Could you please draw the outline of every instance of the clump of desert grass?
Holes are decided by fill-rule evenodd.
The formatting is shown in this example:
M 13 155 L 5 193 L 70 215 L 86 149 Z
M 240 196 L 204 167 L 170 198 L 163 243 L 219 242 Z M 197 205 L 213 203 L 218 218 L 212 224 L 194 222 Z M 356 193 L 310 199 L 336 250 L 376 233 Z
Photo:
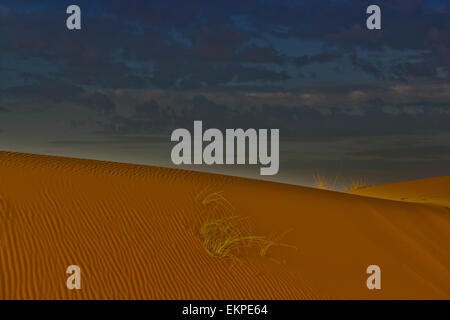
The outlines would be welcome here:
M 248 248 L 257 243 L 264 243 L 265 239 L 263 236 L 247 235 L 241 230 L 242 218 L 234 216 L 228 217 L 207 219 L 200 227 L 199 232 L 205 246 L 205 247 L 211 255 L 219 257 L 230 257 L 235 256 L 241 252 L 243 248 Z
M 337 185 L 339 176 L 337 174 L 334 179 L 330 179 L 330 178 L 324 175 L 317 172 L 313 175 L 314 183 L 315 187 L 319 189 L 326 190 L 336 190 Z
M 367 180 L 361 177 L 360 178 L 352 179 L 349 184 L 345 185 L 345 192 L 356 190 L 364 187 L 368 186 Z
M 225 197 L 222 191 L 216 191 L 214 192 L 203 192 L 197 195 L 197 199 L 200 203 L 203 209 L 197 225 L 198 235 L 202 241 L 207 252 L 214 257 L 223 258 L 239 259 L 254 250 L 259 256 L 264 257 L 268 256 L 268 251 L 275 246 L 281 246 L 296 249 L 294 246 L 288 245 L 280 242 L 283 235 L 276 237 L 268 237 L 261 235 L 253 234 L 247 217 L 238 216 L 235 209 L 232 205 Z
M 260 256 L 265 257 L 268 255 L 268 250 L 273 247 L 282 247 L 289 248 L 297 250 L 297 247 L 288 244 L 282 243 L 280 242 L 285 235 L 290 232 L 294 230 L 292 229 L 289 230 L 279 235 L 275 235 L 266 239 L 264 244 L 261 248 L 259 252 Z
M 337 174 L 334 178 L 330 178 L 323 174 L 316 172 L 313 176 L 314 182 L 314 186 L 319 189 L 325 190 L 338 191 L 342 191 L 347 192 L 351 191 L 368 186 L 366 179 L 362 177 L 351 179 L 344 182 Z

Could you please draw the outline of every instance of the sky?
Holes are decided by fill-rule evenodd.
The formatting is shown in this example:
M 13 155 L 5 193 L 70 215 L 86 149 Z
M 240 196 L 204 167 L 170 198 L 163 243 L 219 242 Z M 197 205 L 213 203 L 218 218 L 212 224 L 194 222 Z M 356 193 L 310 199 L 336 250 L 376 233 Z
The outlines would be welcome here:
M 194 120 L 202 120 L 205 128 L 280 128 L 280 171 L 276 176 L 259 177 L 259 166 L 182 166 L 187 169 L 229 174 L 310 186 L 315 173 L 349 180 L 362 177 L 370 184 L 376 184 L 450 174 L 450 4 L 445 0 L 373 1 L 322 0 L 308 1 L 281 0 L 173 1 L 129 1 L 0 0 L 0 150 L 78 157 L 172 167 L 170 133 L 177 128 L 192 129 Z M 373 3 L 381 7 L 382 30 L 366 29 L 366 8 Z M 81 30 L 68 30 L 66 8 L 74 3 L 82 9 Z

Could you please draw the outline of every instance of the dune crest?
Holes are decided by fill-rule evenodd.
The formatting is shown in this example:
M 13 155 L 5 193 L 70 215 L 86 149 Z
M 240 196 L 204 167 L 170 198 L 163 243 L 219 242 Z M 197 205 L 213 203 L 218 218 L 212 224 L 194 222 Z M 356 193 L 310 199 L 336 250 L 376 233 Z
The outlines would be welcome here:
M 437 177 L 403 182 L 365 187 L 350 191 L 348 193 L 378 198 L 401 201 L 419 203 L 440 205 L 450 208 L 450 176 L 445 176 L 441 177 Z
M 0 153 L 0 299 L 291 299 L 348 298 L 365 299 L 450 298 L 450 211 L 444 207 L 378 199 L 276 183 L 181 170 L 128 164 L 6 152 Z M 283 233 L 283 242 L 292 247 L 274 246 L 263 255 L 242 253 L 237 261 L 211 255 L 198 235 L 197 222 L 204 209 L 196 198 L 205 189 L 220 191 L 232 205 L 234 215 L 245 218 L 253 234 L 268 237 Z M 366 268 L 373 264 L 379 265 L 382 273 L 381 290 L 368 290 L 366 286 Z M 67 290 L 66 284 L 68 265 L 79 265 L 82 273 L 81 290 Z

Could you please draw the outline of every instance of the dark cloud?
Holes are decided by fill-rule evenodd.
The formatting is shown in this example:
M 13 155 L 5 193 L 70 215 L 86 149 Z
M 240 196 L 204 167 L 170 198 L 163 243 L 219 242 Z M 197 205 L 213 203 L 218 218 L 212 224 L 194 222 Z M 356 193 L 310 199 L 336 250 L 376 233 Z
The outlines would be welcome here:
M 415 146 L 406 147 L 386 148 L 382 149 L 370 150 L 362 150 L 362 151 L 347 153 L 351 156 L 355 158 L 385 159 L 394 160 L 435 160 L 440 159 L 444 160 L 446 159 L 450 160 L 450 144 L 444 145 Z
M 286 61 L 286 57 L 278 51 L 272 47 L 268 46 L 263 46 L 249 45 L 251 46 L 244 47 L 238 50 L 234 55 L 233 60 L 235 61 L 251 63 L 268 63 L 281 64 Z
M 253 81 L 290 81 L 291 61 L 299 67 L 311 64 L 333 63 L 334 70 L 340 66 L 345 52 L 350 54 L 352 64 L 362 73 L 367 73 L 378 79 L 406 80 L 417 77 L 436 77 L 436 70 L 449 65 L 450 27 L 447 11 L 438 9 L 426 1 L 394 1 L 380 4 L 383 8 L 383 32 L 370 31 L 365 28 L 365 9 L 370 1 L 333 1 L 329 0 L 307 1 L 231 1 L 218 5 L 200 0 L 187 3 L 178 0 L 170 6 L 161 1 L 130 1 L 125 4 L 117 0 L 107 2 L 91 1 L 78 1 L 83 10 L 83 29 L 78 32 L 70 32 L 64 27 L 65 3 L 58 1 L 49 1 L 31 7 L 32 14 L 28 14 L 30 3 L 6 0 L 1 8 L 2 22 L 5 26 L 0 33 L 4 40 L 1 45 L 4 52 L 13 52 L 23 57 L 36 57 L 53 62 L 59 61 L 56 76 L 82 86 L 100 86 L 106 88 L 128 88 L 143 89 L 151 86 L 189 90 L 235 82 L 247 83 Z M 430 49 L 432 54 L 426 61 L 404 61 L 387 66 L 388 74 L 384 74 L 377 62 L 356 53 L 359 47 L 379 52 L 387 47 L 398 49 Z M 283 53 L 283 48 L 268 41 L 267 35 L 280 39 L 298 39 L 320 41 L 326 46 L 339 46 L 344 52 L 332 51 L 325 49 L 321 52 L 306 55 L 300 52 L 292 57 Z M 310 79 L 321 77 L 314 71 L 309 71 Z M 235 17 L 244 17 L 240 23 Z M 444 72 L 440 72 L 440 77 L 446 77 Z M 271 64 L 279 65 L 273 70 Z
M 87 107 L 92 110 L 96 111 L 98 113 L 106 115 L 115 112 L 115 107 L 114 103 L 110 100 L 108 96 L 99 92 L 95 92 L 75 99 L 75 102 Z
M 82 88 L 67 81 L 63 80 L 48 78 L 41 78 L 39 82 L 37 83 L 15 86 L 9 87 L 1 91 L 4 97 L 11 97 L 23 100 L 50 100 L 55 102 L 72 99 L 76 97 L 84 91 Z
M 204 86 L 215 86 L 232 82 L 250 82 L 254 81 L 269 82 L 273 82 L 286 80 L 290 78 L 288 74 L 284 71 L 276 71 L 263 66 L 245 66 L 239 63 L 217 64 L 202 62 L 188 62 L 184 60 L 164 61 L 157 63 L 150 79 L 151 84 L 160 88 L 171 88 L 175 87 L 182 88 L 196 88 Z
M 124 145 L 128 145 L 132 144 L 137 145 L 150 145 L 156 143 L 167 143 L 167 137 L 158 136 L 150 135 L 123 135 L 119 136 L 109 135 L 105 135 L 104 139 L 92 140 L 58 140 L 50 141 L 51 144 L 60 145 L 64 146 L 67 145 L 100 145 L 98 146 L 107 145 L 118 145 L 116 144 Z
M 377 78 L 382 78 L 382 72 L 378 66 L 377 66 L 373 63 L 364 59 L 360 58 L 355 50 L 352 50 L 350 55 L 350 59 L 353 66 L 360 70 Z
M 314 63 L 325 63 L 336 60 L 337 59 L 341 57 L 341 54 L 333 52 L 325 52 L 318 54 L 309 56 L 307 55 L 301 56 L 294 59 L 295 63 L 299 66 L 303 66 Z
M 406 62 L 407 63 L 402 63 L 391 66 L 391 73 L 396 77 L 400 79 L 404 80 L 412 78 L 428 78 L 436 76 L 436 66 L 431 64 L 422 62 L 418 63 L 414 63 Z
M 434 105 L 428 105 L 423 102 L 396 105 L 397 112 L 390 112 L 384 108 L 390 104 L 380 99 L 374 99 L 366 102 L 358 114 L 353 114 L 344 109 L 335 107 L 324 113 L 319 109 L 309 106 L 288 107 L 281 105 L 262 104 L 261 106 L 249 107 L 244 109 L 214 102 L 206 97 L 200 95 L 187 102 L 191 106 L 184 108 L 181 112 L 171 107 L 163 107 L 154 100 L 136 106 L 134 114 L 128 117 L 116 115 L 102 123 L 104 133 L 116 134 L 143 133 L 167 133 L 178 127 L 191 127 L 194 120 L 204 120 L 204 126 L 222 128 L 280 128 L 284 137 L 295 136 L 360 136 L 439 132 L 449 132 L 450 114 L 450 106 L 445 103 Z M 448 113 L 441 112 L 448 109 Z

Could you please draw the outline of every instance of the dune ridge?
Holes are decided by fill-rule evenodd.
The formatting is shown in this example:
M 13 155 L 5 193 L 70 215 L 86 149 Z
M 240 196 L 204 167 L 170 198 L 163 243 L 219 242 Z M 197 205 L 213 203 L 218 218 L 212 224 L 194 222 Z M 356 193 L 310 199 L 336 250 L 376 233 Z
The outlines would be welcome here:
M 403 298 L 448 299 L 450 295 L 450 212 L 448 208 L 420 203 L 406 203 L 270 182 L 166 168 L 49 156 L 0 152 L 0 299 L 319 299 L 382 299 Z M 195 197 L 205 189 L 222 192 L 233 205 L 236 216 L 246 217 L 255 234 L 269 236 L 293 229 L 283 237 L 283 242 L 295 246 L 298 250 L 280 247 L 270 248 L 267 258 L 256 255 L 240 256 L 238 262 L 211 256 L 197 235 L 196 223 L 203 209 Z M 382 290 L 367 290 L 365 269 L 371 264 L 379 264 L 382 271 Z M 66 267 L 73 264 L 81 266 L 82 290 L 66 289 Z
M 440 177 L 436 177 L 382 185 L 363 187 L 347 192 L 352 194 L 400 201 L 407 202 L 441 205 L 441 206 L 450 207 L 450 176 L 444 176 Z

